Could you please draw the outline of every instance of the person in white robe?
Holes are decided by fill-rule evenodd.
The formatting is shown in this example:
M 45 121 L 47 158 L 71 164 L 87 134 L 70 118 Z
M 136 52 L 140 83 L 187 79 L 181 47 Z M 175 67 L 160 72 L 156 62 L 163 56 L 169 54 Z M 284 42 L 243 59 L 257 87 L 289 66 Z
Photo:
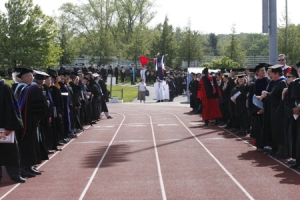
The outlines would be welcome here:
M 164 101 L 169 101 L 169 86 L 166 81 L 167 80 L 163 80 L 162 82 L 162 86 L 163 98 Z
M 145 85 L 146 83 L 146 74 L 145 73 L 146 71 L 144 67 L 140 70 L 140 76 L 142 80 L 143 78 Z
M 155 84 L 154 82 L 154 87 L 156 95 L 156 98 L 157 102 L 161 102 L 162 100 L 162 89 L 161 84 L 157 78 Z

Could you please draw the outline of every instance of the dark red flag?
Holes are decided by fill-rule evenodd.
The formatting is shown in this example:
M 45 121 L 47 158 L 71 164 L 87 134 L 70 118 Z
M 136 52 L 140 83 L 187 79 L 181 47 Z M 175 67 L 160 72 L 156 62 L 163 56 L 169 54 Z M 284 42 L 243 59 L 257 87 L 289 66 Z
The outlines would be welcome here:
M 140 61 L 142 66 L 146 65 L 148 62 L 149 58 L 144 56 L 140 56 Z

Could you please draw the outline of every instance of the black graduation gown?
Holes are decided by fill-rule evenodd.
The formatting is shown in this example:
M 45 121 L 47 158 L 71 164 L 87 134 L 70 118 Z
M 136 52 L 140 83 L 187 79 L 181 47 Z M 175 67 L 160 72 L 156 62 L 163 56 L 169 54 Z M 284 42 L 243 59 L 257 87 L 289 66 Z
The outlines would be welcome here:
M 48 160 L 48 155 L 46 150 L 42 142 L 37 135 L 37 130 L 39 125 L 39 121 L 43 119 L 43 118 L 46 113 L 47 107 L 47 103 L 41 89 L 36 85 L 32 85 L 34 84 L 30 85 L 23 89 L 18 100 L 20 102 L 25 102 L 22 104 L 18 103 L 21 107 L 22 117 L 24 125 L 24 128 L 21 133 L 20 144 L 20 148 L 21 166 L 32 166 L 38 164 L 40 164 L 42 160 Z
M 117 66 L 115 69 L 114 67 L 114 75 L 116 78 L 116 84 L 118 84 L 118 82 L 119 70 Z
M 237 121 L 236 117 L 234 113 L 234 103 L 230 100 L 231 96 L 229 95 L 228 101 L 229 117 L 229 123 L 227 125 L 228 128 L 237 128 Z M 227 83 L 227 86 L 224 92 L 226 93 L 228 92 L 230 94 L 232 90 L 233 90 L 236 85 L 235 82 L 236 78 L 232 79 L 230 76 Z
M 295 103 L 295 99 L 292 98 L 292 93 L 295 82 L 293 81 L 288 85 L 288 89 L 287 93 L 286 93 L 283 101 L 284 107 L 284 130 L 285 146 L 287 147 L 288 151 L 289 157 L 294 158 L 296 157 L 296 149 L 297 129 L 297 125 L 296 121 L 293 116 L 293 112 L 292 109 L 296 107 Z
M 94 121 L 99 119 L 100 115 L 98 107 L 99 106 L 99 102 L 100 92 L 95 82 L 94 81 L 90 81 L 89 86 L 88 84 L 88 89 L 87 91 L 92 93 L 93 97 L 89 98 L 91 99 L 91 119 Z
M 13 93 L 10 87 L 6 84 L 0 82 L 0 128 L 3 128 L 7 130 L 22 130 L 23 126 L 23 123 L 21 115 L 19 111 L 18 105 Z M 15 143 L 11 144 L 0 143 L 0 165 L 11 166 L 15 168 L 20 168 L 19 157 L 18 141 L 16 136 L 15 139 Z
M 256 79 L 256 81 L 252 84 L 250 85 L 248 101 L 248 105 L 249 112 L 252 117 L 252 127 L 250 136 L 256 139 L 256 146 L 259 148 L 263 148 L 266 143 L 267 142 L 263 140 L 263 133 L 262 129 L 263 125 L 263 114 L 257 114 L 257 112 L 261 109 L 259 108 L 253 104 L 252 97 L 253 99 L 253 95 L 260 96 L 262 91 L 266 90 L 269 80 L 267 77 L 265 77 L 261 79 Z
M 76 129 L 75 128 L 79 129 L 83 129 L 82 124 L 80 122 L 80 108 L 79 108 L 81 105 L 80 97 L 81 95 L 81 86 L 77 85 L 72 82 L 70 82 L 69 85 L 72 89 L 72 103 L 73 103 L 71 108 L 72 110 L 73 115 L 72 120 L 73 120 L 72 125 L 72 129 Z
M 198 101 L 197 97 L 198 91 L 199 81 L 195 79 L 196 80 L 192 80 L 189 85 L 189 89 L 190 93 L 193 93 L 190 96 L 190 107 L 194 109 L 198 109 Z
M 296 121 L 297 126 L 296 135 L 296 165 L 300 166 L 300 117 L 298 117 Z M 294 83 L 291 96 L 295 101 L 295 104 L 299 105 L 300 103 L 300 78 L 299 78 L 295 80 L 294 79 Z
M 284 126 L 283 122 L 283 118 L 284 112 L 282 98 L 282 93 L 283 89 L 287 87 L 287 84 L 285 80 L 279 80 L 277 81 L 276 81 L 274 86 L 271 92 L 268 96 L 270 99 L 270 108 L 271 120 L 272 140 L 272 146 L 277 147 L 277 145 L 284 145 L 284 131 L 283 126 Z
M 242 93 L 236 98 L 236 102 L 234 105 L 234 114 L 237 120 L 237 124 L 240 129 L 241 130 L 245 131 L 247 127 L 247 124 L 248 112 L 246 104 L 248 91 L 249 91 L 249 86 L 247 85 L 245 86 L 236 86 L 231 92 L 231 96 L 232 96 L 238 92 Z
M 59 140 L 64 138 L 63 129 L 64 131 L 63 124 L 64 106 L 63 98 L 60 91 L 57 87 L 53 86 L 50 86 L 49 90 L 52 96 L 53 106 L 55 108 L 56 112 L 54 112 L 54 117 L 52 120 L 55 125 L 55 127 L 52 127 L 53 131 L 53 133 L 55 136 L 56 140 Z M 53 149 L 55 149 L 57 143 L 55 143 Z M 60 116 L 61 114 L 61 118 Z

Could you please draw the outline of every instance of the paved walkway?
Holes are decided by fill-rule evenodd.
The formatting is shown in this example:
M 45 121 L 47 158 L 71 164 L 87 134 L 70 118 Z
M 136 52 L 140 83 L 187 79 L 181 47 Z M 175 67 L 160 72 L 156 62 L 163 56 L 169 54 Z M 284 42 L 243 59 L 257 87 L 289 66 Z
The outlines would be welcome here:
M 153 104 L 153 103 L 169 105 L 174 105 L 189 106 L 189 101 L 188 103 L 186 95 L 181 95 L 177 97 L 174 98 L 173 102 L 163 102 L 157 103 L 157 101 L 155 91 L 153 84 L 146 86 L 149 91 L 150 96 L 146 97 L 146 104 Z M 133 100 L 132 103 L 140 103 L 140 102 L 137 98 Z

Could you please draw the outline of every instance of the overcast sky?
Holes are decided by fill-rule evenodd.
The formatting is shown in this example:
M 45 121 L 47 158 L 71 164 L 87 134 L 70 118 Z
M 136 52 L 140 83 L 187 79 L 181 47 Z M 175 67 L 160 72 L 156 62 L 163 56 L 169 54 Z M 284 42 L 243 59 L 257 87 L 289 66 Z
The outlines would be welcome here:
M 189 18 L 191 21 L 192 29 L 200 31 L 203 33 L 229 34 L 231 31 L 232 24 L 236 24 L 236 29 L 237 33 L 243 32 L 246 33 L 261 33 L 262 21 L 262 0 L 156 0 L 154 9 L 157 13 L 155 17 L 150 24 L 152 27 L 159 23 L 163 23 L 165 16 L 167 15 L 169 19 L 169 23 L 176 27 L 180 27 L 182 28 L 186 26 Z M 45 14 L 49 15 L 53 15 L 53 11 L 56 11 L 63 3 L 70 2 L 78 4 L 87 0 L 33 0 L 34 3 L 40 5 Z M 300 0 L 288 0 L 288 14 L 291 23 L 298 24 L 300 23 L 299 8 L 300 10 Z M 277 0 L 277 6 L 278 24 L 283 24 L 282 17 L 285 11 L 285 0 Z M 4 11 L 4 3 L 1 3 L 0 9 Z M 1 2 L 8 2 L 6 0 L 2 0 Z

